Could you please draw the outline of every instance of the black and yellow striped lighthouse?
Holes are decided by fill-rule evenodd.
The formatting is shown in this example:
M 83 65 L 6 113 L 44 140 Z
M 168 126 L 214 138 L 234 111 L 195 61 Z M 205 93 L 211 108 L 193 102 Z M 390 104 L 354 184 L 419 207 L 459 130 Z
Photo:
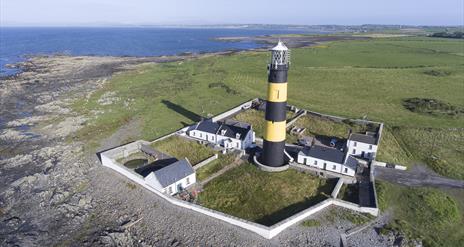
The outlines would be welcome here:
M 271 49 L 271 61 L 268 67 L 268 88 L 265 118 L 265 131 L 263 143 L 263 151 L 260 160 L 265 166 L 277 167 L 285 165 L 285 156 L 284 152 L 286 135 L 286 117 L 287 95 L 287 75 L 289 67 L 289 62 L 290 54 L 288 49 L 280 40 L 275 47 Z

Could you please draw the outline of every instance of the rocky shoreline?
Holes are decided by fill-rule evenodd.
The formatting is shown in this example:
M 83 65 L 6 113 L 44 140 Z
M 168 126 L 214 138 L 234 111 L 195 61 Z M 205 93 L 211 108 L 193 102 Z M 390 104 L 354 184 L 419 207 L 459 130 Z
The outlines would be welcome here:
M 85 144 L 68 137 L 86 124 L 87 119 L 71 109 L 71 104 L 78 98 L 86 97 L 105 85 L 112 75 L 133 69 L 136 65 L 191 59 L 199 56 L 226 55 L 233 52 L 220 52 L 210 54 L 158 57 L 118 57 L 66 56 L 34 57 L 19 65 L 23 68 L 23 72 L 13 77 L 3 78 L 0 84 L 0 177 L 0 246 L 218 246 L 339 246 L 340 234 L 353 227 L 351 222 L 343 220 L 313 228 L 294 226 L 272 240 L 266 240 L 247 231 L 190 211 L 175 207 L 143 189 L 136 186 L 125 178 L 101 166 L 95 154 L 85 150 Z M 349 238 L 357 246 L 392 246 L 396 237 L 379 235 L 374 228 L 384 225 L 389 215 L 385 214 L 370 227 Z M 128 137 L 136 136 L 137 122 L 130 122 L 115 133 L 101 142 L 101 150 L 115 146 Z M 323 219 L 324 212 L 316 217 Z

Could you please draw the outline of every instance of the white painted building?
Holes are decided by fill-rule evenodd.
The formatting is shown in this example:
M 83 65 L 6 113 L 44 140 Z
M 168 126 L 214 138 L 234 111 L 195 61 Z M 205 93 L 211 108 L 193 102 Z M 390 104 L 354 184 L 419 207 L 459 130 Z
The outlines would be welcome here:
M 187 159 L 182 159 L 184 160 L 179 160 L 160 169 L 150 172 L 144 179 L 147 184 L 152 187 L 163 193 L 171 195 L 178 193 L 182 191 L 188 187 L 196 183 L 196 174 L 193 168 Z
M 371 133 L 367 132 L 366 134 L 353 133 L 348 136 L 347 144 L 348 154 L 357 157 L 364 158 L 370 160 L 374 160 L 376 156 L 377 152 L 378 144 L 378 138 L 376 138 L 375 133 Z
M 236 149 L 243 150 L 248 148 L 252 146 L 255 140 L 255 133 L 250 125 L 244 123 L 233 121 L 229 121 L 225 123 L 219 122 L 213 122 L 210 120 L 206 120 L 198 123 L 190 128 L 187 132 L 188 136 L 211 143 L 216 144 L 228 149 Z
M 350 176 L 355 176 L 359 161 L 355 158 L 362 158 L 370 160 L 374 160 L 377 152 L 378 142 L 375 133 L 368 132 L 364 134 L 356 133 L 350 133 L 344 151 L 335 148 L 319 145 L 313 145 L 304 149 L 298 153 L 297 162 L 303 164 L 324 170 L 335 172 Z
M 335 148 L 317 145 L 314 145 L 309 148 L 304 149 L 298 153 L 297 163 L 304 164 L 316 168 L 323 170 L 339 173 L 350 176 L 354 176 L 356 172 L 357 164 L 357 160 L 341 151 Z

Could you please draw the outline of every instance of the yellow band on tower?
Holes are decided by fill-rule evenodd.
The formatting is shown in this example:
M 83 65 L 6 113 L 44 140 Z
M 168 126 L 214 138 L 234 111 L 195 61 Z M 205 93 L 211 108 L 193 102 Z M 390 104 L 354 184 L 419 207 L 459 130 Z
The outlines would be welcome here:
M 267 121 L 266 122 L 264 139 L 268 141 L 275 142 L 280 142 L 285 140 L 286 136 L 286 121 L 277 122 Z
M 267 100 L 273 102 L 283 102 L 287 101 L 287 84 L 286 82 L 284 83 L 268 83 L 268 93 Z

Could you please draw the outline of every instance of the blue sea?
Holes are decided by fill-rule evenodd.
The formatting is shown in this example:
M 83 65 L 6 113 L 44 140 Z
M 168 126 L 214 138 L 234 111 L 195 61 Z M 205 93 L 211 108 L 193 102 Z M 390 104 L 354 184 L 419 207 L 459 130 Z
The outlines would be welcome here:
M 31 55 L 49 55 L 58 54 L 81 55 L 116 56 L 149 56 L 172 55 L 188 52 L 195 53 L 220 51 L 234 49 L 240 50 L 257 48 L 263 45 L 251 41 L 235 42 L 228 42 L 214 41 L 215 37 L 236 36 L 251 36 L 294 33 L 300 33 L 304 31 L 298 30 L 251 29 L 213 28 L 124 28 L 26 28 L 0 27 L 0 76 L 11 75 L 17 73 L 17 69 L 6 68 L 5 65 L 19 62 L 24 60 Z

